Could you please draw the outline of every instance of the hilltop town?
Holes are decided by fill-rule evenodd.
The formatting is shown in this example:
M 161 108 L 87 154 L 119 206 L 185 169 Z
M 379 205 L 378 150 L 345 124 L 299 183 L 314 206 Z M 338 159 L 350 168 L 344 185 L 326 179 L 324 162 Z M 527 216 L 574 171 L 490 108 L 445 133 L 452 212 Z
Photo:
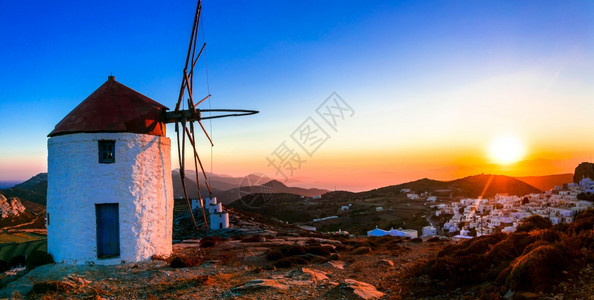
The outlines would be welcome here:
M 426 200 L 435 211 L 435 218 L 431 220 L 447 220 L 441 224 L 434 224 L 437 226 L 428 226 L 423 228 L 423 235 L 435 235 L 439 233 L 443 235 L 463 237 L 478 236 L 501 232 L 510 233 L 515 232 L 518 225 L 522 220 L 533 215 L 538 215 L 551 221 L 553 225 L 573 222 L 574 216 L 578 213 L 593 207 L 592 202 L 585 200 L 585 195 L 594 193 L 594 179 L 584 178 L 578 183 L 568 183 L 561 186 L 556 186 L 551 190 L 541 193 L 533 193 L 521 196 L 516 195 L 498 194 L 491 198 L 484 199 L 480 198 L 466 198 L 459 201 L 435 204 L 437 198 L 429 195 Z M 408 198 L 417 198 L 418 194 L 408 193 Z M 402 192 L 410 192 L 410 190 L 402 190 Z

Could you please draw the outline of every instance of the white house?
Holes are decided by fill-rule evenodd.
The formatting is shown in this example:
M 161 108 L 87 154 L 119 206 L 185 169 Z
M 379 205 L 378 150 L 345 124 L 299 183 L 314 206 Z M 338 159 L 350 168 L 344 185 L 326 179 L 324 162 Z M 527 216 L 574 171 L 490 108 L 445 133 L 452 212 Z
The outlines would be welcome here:
M 213 212 L 209 214 L 210 218 L 210 229 L 216 230 L 225 229 L 229 228 L 229 214 L 226 212 L 218 211 L 220 212 Z
M 428 202 L 435 202 L 437 199 L 437 197 L 435 196 L 429 196 L 427 199 Z
M 376 228 L 372 230 L 367 232 L 367 236 L 376 236 L 376 237 L 389 235 L 387 231 L 377 228 Z
M 460 235 L 463 236 L 467 236 L 469 235 L 469 231 L 465 228 L 462 228 L 460 231 Z
M 437 231 L 435 227 L 433 226 L 426 226 L 422 228 L 422 236 L 433 236 L 437 235 Z
M 47 240 L 49 252 L 57 262 L 77 264 L 115 264 L 148 260 L 154 255 L 170 256 L 172 248 L 173 194 L 170 156 L 170 141 L 165 134 L 164 106 L 117 82 L 113 76 L 109 76 L 107 81 L 62 119 L 48 136 Z
M 418 236 L 418 231 L 414 229 L 403 229 L 399 231 L 401 231 L 403 232 L 408 236 L 412 238 L 417 238 Z

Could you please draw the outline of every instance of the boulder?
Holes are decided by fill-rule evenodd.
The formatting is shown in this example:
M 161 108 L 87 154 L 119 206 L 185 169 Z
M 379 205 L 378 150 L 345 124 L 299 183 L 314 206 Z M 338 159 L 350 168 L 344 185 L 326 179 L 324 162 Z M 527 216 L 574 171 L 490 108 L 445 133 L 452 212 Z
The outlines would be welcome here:
M 290 272 L 286 277 L 295 278 L 307 279 L 313 281 L 314 283 L 330 279 L 326 276 L 329 273 L 321 271 L 302 267 L 296 270 Z
M 343 270 L 344 268 L 345 263 L 344 261 L 340 261 L 336 260 L 337 261 L 330 261 L 324 264 L 331 266 L 340 270 Z
M 276 289 L 279 290 L 288 290 L 289 286 L 278 279 L 255 279 L 247 282 L 241 285 L 232 288 L 231 291 L 234 293 L 250 292 L 260 290 Z
M 372 285 L 364 282 L 357 281 L 352 279 L 345 279 L 345 282 L 340 284 L 336 287 L 330 290 L 325 296 L 330 299 L 332 298 L 335 299 L 377 299 L 386 295 L 378 290 Z

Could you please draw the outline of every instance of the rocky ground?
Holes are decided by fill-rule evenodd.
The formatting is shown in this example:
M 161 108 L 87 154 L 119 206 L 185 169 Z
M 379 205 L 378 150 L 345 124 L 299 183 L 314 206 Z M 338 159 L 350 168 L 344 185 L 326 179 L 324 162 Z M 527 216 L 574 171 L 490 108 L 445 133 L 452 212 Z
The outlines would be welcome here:
M 338 240 L 320 238 L 279 236 L 272 238 L 263 238 L 259 241 L 232 240 L 222 241 L 211 247 L 200 247 L 200 241 L 188 241 L 174 245 L 174 256 L 192 258 L 198 263 L 193 267 L 172 268 L 170 263 L 160 260 L 115 266 L 72 266 L 52 264 L 38 267 L 0 291 L 0 297 L 5 298 L 24 296 L 31 299 L 60 296 L 65 298 L 90 299 L 194 299 L 198 298 L 211 299 L 229 298 L 250 299 L 287 299 L 360 298 L 366 299 L 388 297 L 397 298 L 407 292 L 399 282 L 411 265 L 432 255 L 441 247 L 437 244 L 402 243 L 401 251 L 393 252 L 339 255 L 332 261 L 311 255 L 307 264 L 276 268 L 266 257 L 266 252 L 270 249 L 286 246 L 305 246 L 314 243 L 330 247 L 344 245 Z
M 38 267 L 9 283 L 0 290 L 0 298 L 31 299 L 276 299 L 529 299 L 594 299 L 594 268 L 585 262 L 583 268 L 564 271 L 565 279 L 546 293 L 514 293 L 492 284 L 458 287 L 437 293 L 426 290 L 441 283 L 419 274 L 419 270 L 445 247 L 457 242 L 434 239 L 404 239 L 392 237 L 372 238 L 350 238 L 343 236 L 329 236 L 303 230 L 258 216 L 233 212 L 233 229 L 203 234 L 196 238 L 188 238 L 174 245 L 174 254 L 168 258 L 156 258 L 147 262 L 110 266 L 74 266 L 51 264 Z M 177 236 L 192 236 L 191 232 L 178 232 Z

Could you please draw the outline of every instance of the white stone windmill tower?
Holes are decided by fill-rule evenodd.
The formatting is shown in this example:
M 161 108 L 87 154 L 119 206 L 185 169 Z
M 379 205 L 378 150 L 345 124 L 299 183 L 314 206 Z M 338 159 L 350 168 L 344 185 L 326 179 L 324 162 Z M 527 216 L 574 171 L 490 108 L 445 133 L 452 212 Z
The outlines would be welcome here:
M 166 123 L 175 123 L 177 137 L 181 179 L 187 204 L 191 207 L 184 180 L 185 156 L 185 139 L 187 135 L 191 147 L 195 165 L 199 199 L 201 203 L 198 169 L 199 164 L 207 184 L 206 175 L 197 153 L 193 122 L 198 122 L 206 134 L 200 120 L 252 114 L 258 111 L 219 109 L 200 110 L 196 107 L 211 95 L 194 104 L 192 93 L 194 67 L 204 47 L 197 53 L 196 43 L 201 6 L 198 1 L 180 92 L 174 111 L 168 112 L 166 107 L 116 81 L 112 76 L 64 118 L 49 135 L 48 146 L 48 178 L 47 211 L 48 251 L 57 262 L 84 264 L 88 263 L 109 264 L 147 260 L 153 255 L 169 256 L 172 249 L 173 193 L 171 166 L 170 139 L 166 137 Z M 186 90 L 188 109 L 184 110 L 182 102 Z M 196 230 L 198 225 L 191 213 Z M 203 112 L 209 113 L 208 117 L 202 117 Z M 208 230 L 206 218 L 203 227 Z M 211 196 L 210 187 L 206 185 Z

